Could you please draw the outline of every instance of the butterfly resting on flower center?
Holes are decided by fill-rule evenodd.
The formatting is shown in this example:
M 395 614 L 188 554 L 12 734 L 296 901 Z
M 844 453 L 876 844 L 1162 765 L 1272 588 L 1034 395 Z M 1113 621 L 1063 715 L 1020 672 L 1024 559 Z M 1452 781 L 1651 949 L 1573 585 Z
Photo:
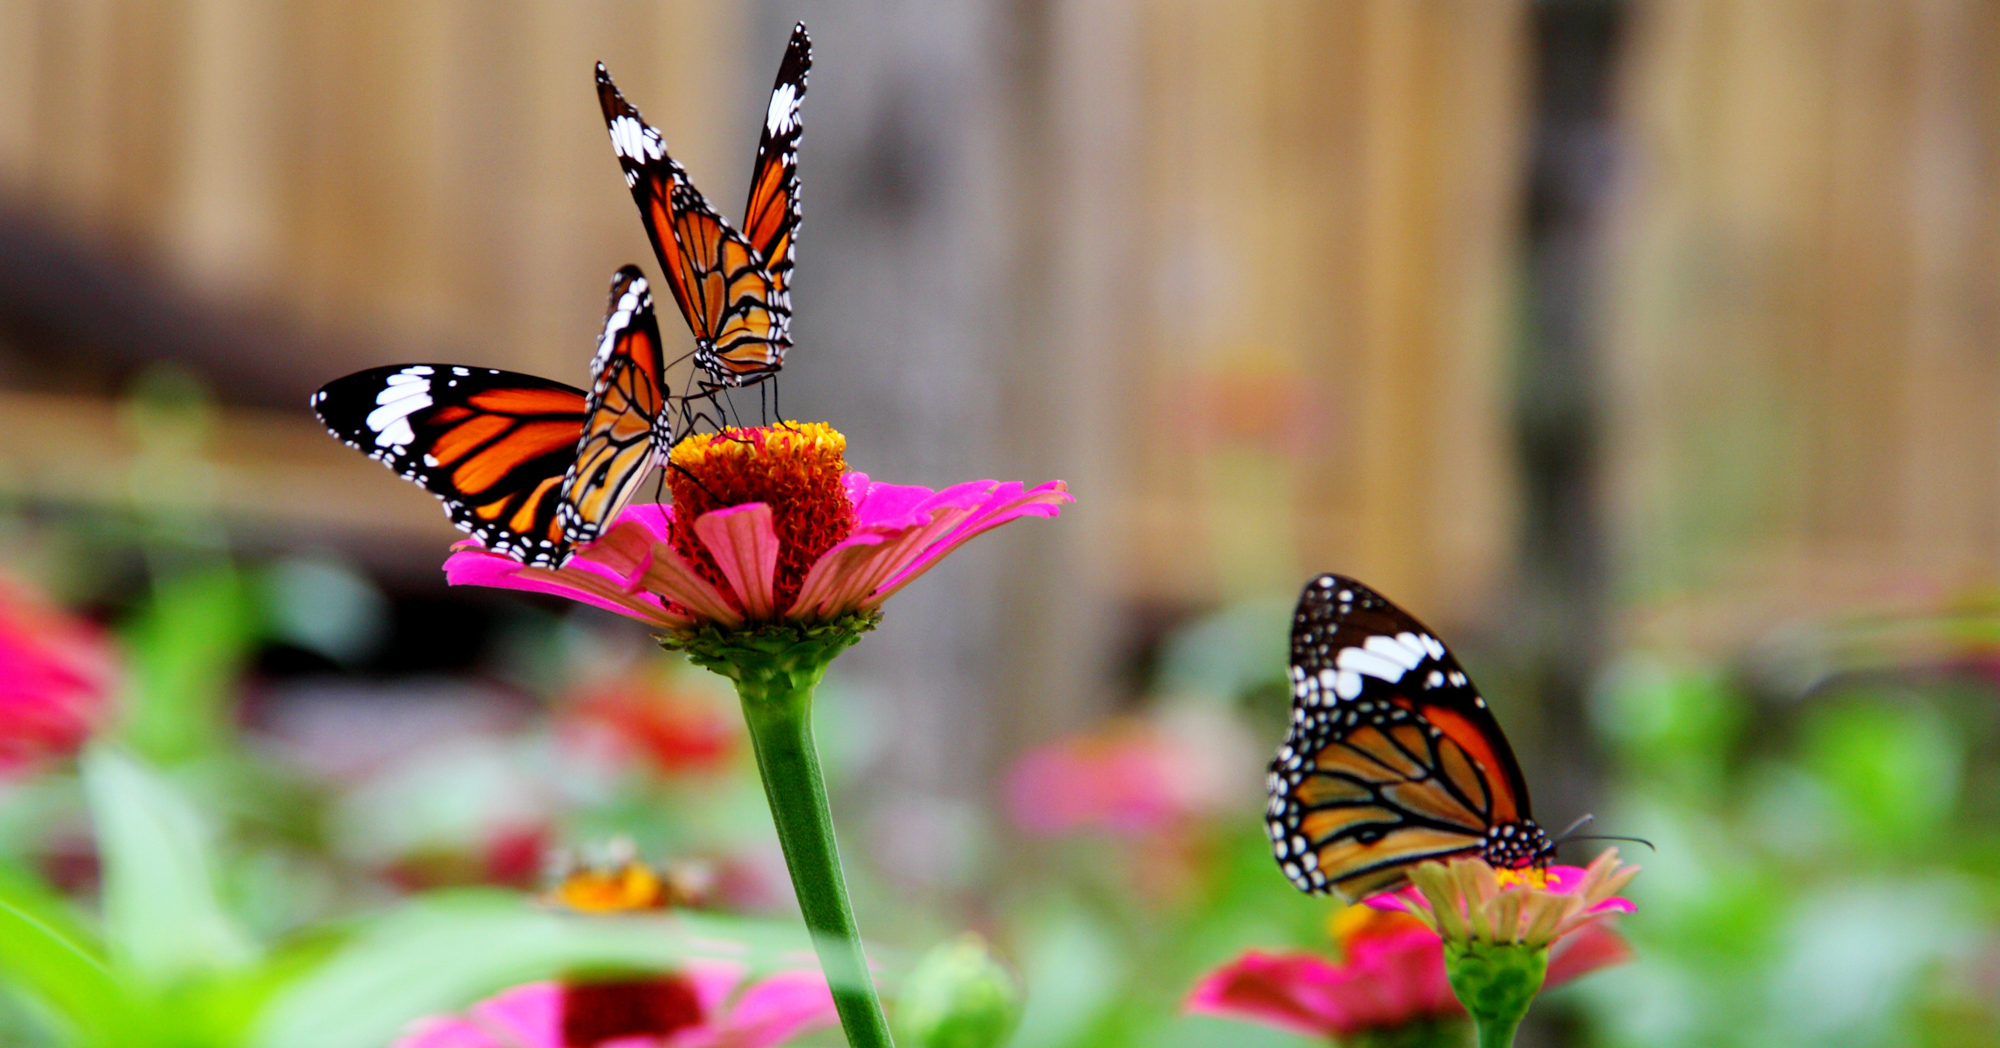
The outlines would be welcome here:
M 1297 888 L 1312 893 L 1334 893 L 1352 902 L 1402 885 L 1411 866 L 1427 861 L 1478 855 L 1496 868 L 1543 867 L 1552 857 L 1551 839 L 1530 816 L 1527 787 L 1514 755 L 1487 705 L 1448 649 L 1414 617 L 1351 577 L 1327 574 L 1308 582 L 1297 606 L 1292 628 L 1290 730 L 1270 767 L 1267 824 L 1277 862 Z

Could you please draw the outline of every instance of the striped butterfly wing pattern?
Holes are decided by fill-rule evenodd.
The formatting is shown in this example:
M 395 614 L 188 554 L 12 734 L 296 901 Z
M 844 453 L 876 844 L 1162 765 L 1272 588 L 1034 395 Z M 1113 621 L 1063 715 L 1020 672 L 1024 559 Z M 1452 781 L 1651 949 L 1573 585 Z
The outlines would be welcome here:
M 1550 849 L 1548 837 L 1530 816 L 1527 786 L 1500 726 L 1454 657 L 1427 627 L 1382 596 L 1351 578 L 1328 574 L 1307 583 L 1293 621 L 1291 665 L 1292 725 L 1270 768 L 1267 822 L 1275 856 L 1288 878 L 1302 891 L 1335 894 L 1350 902 L 1403 885 L 1410 867 L 1427 860 L 1479 855 L 1498 868 L 1546 865 Z
M 330 433 L 437 496 L 455 526 L 471 534 L 486 549 L 538 567 L 560 567 L 577 544 L 593 540 L 613 518 L 666 445 L 660 433 L 668 414 L 661 386 L 661 348 L 645 281 L 629 266 L 614 279 L 611 310 L 594 364 L 594 389 L 588 393 L 554 380 L 492 369 L 443 364 L 403 364 L 368 369 L 331 382 L 312 395 L 311 405 Z
M 622 96 L 602 63 L 597 66 L 598 95 L 612 143 L 676 302 L 696 339 L 695 363 L 721 386 L 742 386 L 762 380 L 779 369 L 790 346 L 792 254 L 801 218 L 798 181 L 799 114 L 810 66 L 810 41 L 802 24 L 795 27 L 771 99 L 753 174 L 746 220 L 747 236 L 730 225 L 694 186 L 683 168 L 668 152 L 661 134 Z
M 653 464 L 662 458 L 673 442 L 665 383 L 665 360 L 649 286 L 636 265 L 620 268 L 612 282 L 605 326 L 592 364 L 593 384 L 575 457 L 565 474 L 557 510 L 565 541 L 574 545 L 594 541 L 614 519 Z

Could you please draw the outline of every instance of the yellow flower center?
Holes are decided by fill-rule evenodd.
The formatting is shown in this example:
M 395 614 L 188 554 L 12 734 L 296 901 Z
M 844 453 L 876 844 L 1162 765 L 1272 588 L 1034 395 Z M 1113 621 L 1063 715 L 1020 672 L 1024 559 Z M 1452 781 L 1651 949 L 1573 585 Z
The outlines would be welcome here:
M 586 868 L 570 874 L 551 892 L 553 901 L 571 910 L 586 913 L 617 913 L 664 908 L 669 903 L 667 887 L 654 870 L 642 862 L 631 861 L 614 868 Z
M 1493 872 L 1497 882 L 1502 889 L 1517 885 L 1539 890 L 1546 890 L 1548 886 L 1548 873 L 1544 867 L 1527 867 L 1525 868 L 1495 868 Z
M 1379 910 L 1362 903 L 1356 903 L 1335 911 L 1328 920 L 1328 930 L 1343 952 L 1347 952 L 1355 941 L 1362 938 L 1370 938 L 1426 926 L 1420 919 L 1407 913 Z
M 774 587 L 779 611 L 788 610 L 813 562 L 852 532 L 857 517 L 843 485 L 845 437 L 826 423 L 789 423 L 776 426 L 728 429 L 714 434 L 697 434 L 684 439 L 672 450 L 667 480 L 675 508 L 669 536 L 674 548 L 725 593 L 731 592 L 710 554 L 694 533 L 692 524 L 702 513 L 758 501 L 770 506 L 781 549 Z

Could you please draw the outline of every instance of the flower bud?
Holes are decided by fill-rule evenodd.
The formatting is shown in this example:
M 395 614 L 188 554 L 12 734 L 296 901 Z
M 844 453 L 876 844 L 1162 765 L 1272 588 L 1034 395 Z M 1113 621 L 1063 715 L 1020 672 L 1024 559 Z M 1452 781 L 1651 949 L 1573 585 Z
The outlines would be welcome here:
M 904 1048 L 996 1048 L 1012 1034 L 1020 1016 L 1022 1002 L 1014 979 L 990 954 L 982 938 L 969 933 L 955 941 L 937 946 L 921 957 L 904 980 L 894 1013 L 898 1044 Z

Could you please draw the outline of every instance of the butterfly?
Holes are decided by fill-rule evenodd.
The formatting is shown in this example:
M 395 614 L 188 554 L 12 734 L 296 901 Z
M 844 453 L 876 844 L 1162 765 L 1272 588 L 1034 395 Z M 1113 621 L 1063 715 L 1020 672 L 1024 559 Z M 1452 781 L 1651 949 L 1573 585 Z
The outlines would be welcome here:
M 693 186 L 684 168 L 668 154 L 662 137 L 620 93 L 602 63 L 597 64 L 597 89 L 612 143 L 674 297 L 696 340 L 695 363 L 722 387 L 751 385 L 778 371 L 790 346 L 790 290 L 794 245 L 802 218 L 797 155 L 802 131 L 800 112 L 811 62 L 809 38 L 802 23 L 795 26 L 774 85 L 753 170 L 742 232 L 731 226 Z
M 1334 893 L 1351 902 L 1402 886 L 1411 867 L 1424 861 L 1476 856 L 1499 868 L 1545 867 L 1554 849 L 1548 834 L 1530 817 L 1527 784 L 1500 726 L 1457 661 L 1433 633 L 1407 612 L 1354 579 L 1327 573 L 1306 584 L 1293 620 L 1291 664 L 1292 726 L 1270 767 L 1267 825 L 1276 859 L 1294 886 L 1309 893 Z
M 435 494 L 457 527 L 472 534 L 484 548 L 535 566 L 560 566 L 576 546 L 595 540 L 614 519 L 646 472 L 674 444 L 669 399 L 665 392 L 663 351 L 648 283 L 637 267 L 625 266 L 613 278 L 606 321 L 591 365 L 592 389 L 588 392 L 548 379 L 492 369 L 443 364 L 402 364 L 369 369 L 329 382 L 311 397 L 312 408 L 333 435 Z

